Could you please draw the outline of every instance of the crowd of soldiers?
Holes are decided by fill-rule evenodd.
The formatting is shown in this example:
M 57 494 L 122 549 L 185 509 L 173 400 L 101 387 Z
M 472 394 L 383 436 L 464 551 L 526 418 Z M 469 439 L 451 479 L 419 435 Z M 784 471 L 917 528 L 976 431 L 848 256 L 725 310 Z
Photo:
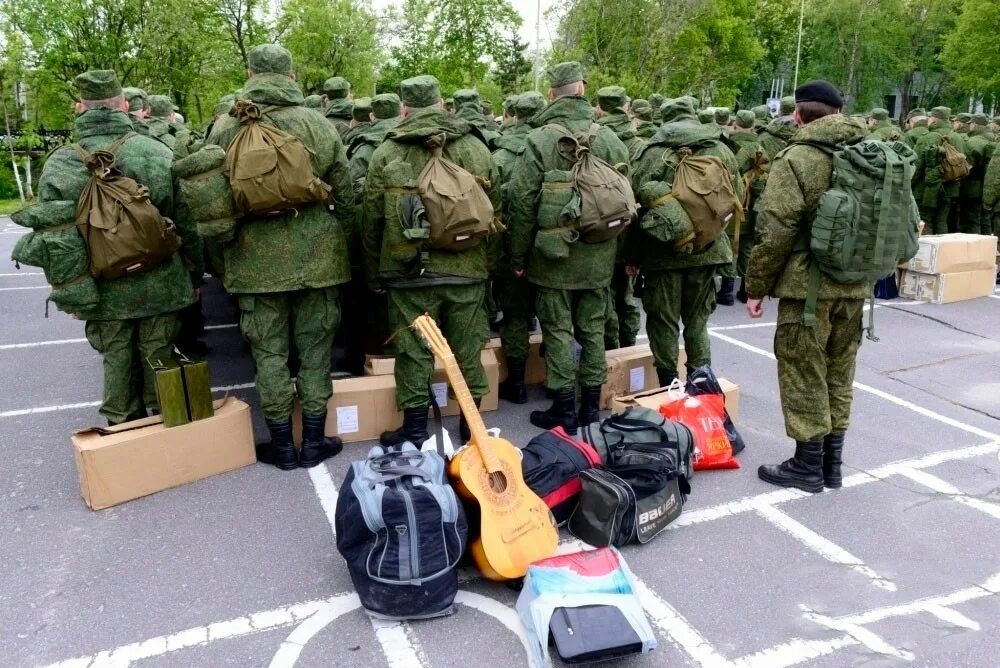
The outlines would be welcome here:
M 345 78 L 332 76 L 317 94 L 306 96 L 294 79 L 290 53 L 271 43 L 250 51 L 248 78 L 242 89 L 220 100 L 203 132 L 189 130 L 168 97 L 120 87 L 112 71 L 90 71 L 78 77 L 77 140 L 93 152 L 136 132 L 118 166 L 155 192 L 157 207 L 177 223 L 190 282 L 177 280 L 151 291 L 147 276 L 115 278 L 116 308 L 107 310 L 102 323 L 87 319 L 87 339 L 104 356 L 105 386 L 101 413 L 114 425 L 156 408 L 152 376 L 135 361 L 177 344 L 198 347 L 199 296 L 204 261 L 239 305 L 241 330 L 250 347 L 270 439 L 258 448 L 259 459 L 283 469 L 312 466 L 341 450 L 339 441 L 324 435 L 334 334 L 340 328 L 345 352 L 337 367 L 360 375 L 365 354 L 383 352 L 387 341 L 396 358 L 394 375 L 403 424 L 380 439 L 387 445 L 427 440 L 432 356 L 408 326 L 419 314 L 430 313 L 441 325 L 477 403 L 489 390 L 480 358 L 494 314 L 508 365 L 500 396 L 513 403 L 526 404 L 525 369 L 536 319 L 543 332 L 550 408 L 530 414 L 534 426 L 573 431 L 597 418 L 607 349 L 634 345 L 641 325 L 636 298 L 641 298 L 659 383 L 666 387 L 678 377 L 678 343 L 683 336 L 689 370 L 712 363 L 707 321 L 717 306 L 750 301 L 759 316 L 763 296 L 796 297 L 796 288 L 775 292 L 775 285 L 794 285 L 784 259 L 755 252 L 756 201 L 764 195 L 770 169 L 803 122 L 793 98 L 783 98 L 775 116 L 765 104 L 749 110 L 703 109 L 694 97 L 631 99 L 621 86 L 602 87 L 590 101 L 581 65 L 572 61 L 550 67 L 548 96 L 533 91 L 506 97 L 499 122 L 473 89 L 459 90 L 444 100 L 437 79 L 426 75 L 406 79 L 396 93 L 357 98 Z M 621 236 L 601 243 L 573 243 L 562 236 L 557 219 L 568 197 L 565 185 L 573 163 L 558 147 L 562 129 L 590 134 L 589 151 L 629 176 L 639 205 L 648 208 L 662 201 L 675 177 L 678 149 L 720 159 L 749 215 L 701 254 L 667 252 L 635 225 Z M 266 122 L 298 138 L 312 152 L 314 173 L 332 188 L 330 201 L 267 217 L 244 216 L 231 242 L 201 246 L 170 179 L 170 163 L 209 143 L 228 148 L 240 124 L 229 112 L 238 99 L 266 107 Z M 833 130 L 911 144 L 919 156 L 913 190 L 929 231 L 993 231 L 1000 216 L 1000 161 L 996 154 L 998 121 L 981 114 L 952 116 L 947 107 L 909 113 L 906 131 L 893 125 L 882 108 Z M 427 142 L 437 141 L 448 159 L 477 177 L 507 231 L 458 253 L 423 247 L 405 235 L 406 196 L 432 153 Z M 66 147 L 45 165 L 40 184 L 41 199 L 75 199 L 85 184 L 86 168 Z M 941 184 L 933 134 L 941 134 L 970 158 L 973 174 L 960 184 Z M 803 444 L 846 429 L 846 415 L 829 406 L 819 425 L 785 415 L 789 434 Z M 291 417 L 296 396 L 303 411 L 303 449 L 298 453 L 292 442 Z M 851 297 L 849 320 L 859 319 L 864 289 L 853 286 L 841 296 Z M 816 415 L 808 386 L 797 400 L 805 414 Z M 469 433 L 463 416 L 462 441 Z

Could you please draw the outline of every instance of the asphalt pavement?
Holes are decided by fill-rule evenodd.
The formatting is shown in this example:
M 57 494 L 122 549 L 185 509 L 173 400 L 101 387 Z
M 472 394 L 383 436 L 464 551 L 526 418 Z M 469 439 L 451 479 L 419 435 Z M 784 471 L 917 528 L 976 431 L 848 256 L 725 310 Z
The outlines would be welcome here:
M 739 470 L 698 473 L 682 517 L 651 544 L 622 550 L 640 583 L 641 599 L 660 642 L 654 653 L 617 663 L 630 667 L 773 668 L 784 666 L 905 666 L 997 668 L 1000 657 L 1000 295 L 950 305 L 880 302 L 875 313 L 879 343 L 865 342 L 859 359 L 853 419 L 845 452 L 845 488 L 813 496 L 771 487 L 756 478 L 756 467 L 789 457 L 792 447 L 783 430 L 772 349 L 776 303 L 770 301 L 763 321 L 749 321 L 741 307 L 720 307 L 712 319 L 714 368 L 741 386 L 740 430 L 748 444 Z M 464 571 L 456 616 L 406 625 L 373 622 L 360 610 L 332 532 L 332 504 L 349 462 L 364 456 L 370 444 L 352 444 L 322 467 L 286 472 L 259 464 L 95 513 L 81 499 L 69 434 L 100 421 L 101 359 L 85 342 L 82 324 L 53 309 L 44 317 L 45 281 L 40 269 L 0 263 L 0 435 L 0 666 L 122 667 L 458 667 L 529 666 L 513 605 L 518 593 Z M 216 283 L 205 290 L 213 385 L 252 404 L 259 438 L 264 436 L 248 352 L 236 326 L 236 312 Z M 523 445 L 536 433 L 526 415 L 544 404 L 541 388 L 533 388 L 529 406 L 502 405 L 484 419 L 514 443 Z M 0 217 L 0 252 L 6 259 L 22 230 Z

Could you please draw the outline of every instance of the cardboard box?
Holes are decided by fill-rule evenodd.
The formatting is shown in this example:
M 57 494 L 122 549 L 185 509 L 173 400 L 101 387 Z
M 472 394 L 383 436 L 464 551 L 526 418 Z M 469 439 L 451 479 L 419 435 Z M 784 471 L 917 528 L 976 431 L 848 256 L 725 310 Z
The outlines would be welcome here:
M 954 233 L 954 234 L 920 236 L 918 251 L 914 258 L 900 268 L 925 274 L 937 274 L 963 272 L 988 269 L 996 264 L 997 238 L 992 236 Z
M 901 271 L 899 290 L 900 295 L 906 298 L 940 304 L 962 301 L 992 295 L 994 290 L 997 270 L 996 265 L 989 268 L 973 271 L 938 274 L 929 274 L 905 270 Z
M 602 389 L 600 408 L 605 409 L 610 408 L 613 397 L 637 393 L 657 387 L 658 382 L 652 354 L 649 345 L 639 345 L 606 352 L 607 367 L 607 378 Z
M 134 421 L 113 427 L 85 429 L 75 433 L 72 437 L 83 499 L 91 509 L 98 510 L 249 465 L 256 462 L 250 407 L 242 401 L 231 397 L 214 402 L 215 416 L 167 429 L 159 416 Z
M 481 353 L 481 362 L 487 377 L 489 388 L 488 394 L 483 397 L 480 406 L 480 411 L 484 412 L 496 410 L 498 406 L 499 396 L 499 368 L 496 351 L 492 349 L 484 349 Z M 447 377 L 443 366 L 439 360 L 435 360 L 435 370 L 432 380 L 432 389 L 444 416 L 458 415 L 460 410 L 457 402 L 449 391 Z M 394 375 L 395 358 L 386 356 L 367 356 L 364 371 L 367 376 L 390 376 Z
M 541 353 L 542 333 L 534 333 L 529 336 L 529 356 L 526 363 L 525 380 L 525 385 L 540 385 L 545 382 L 547 369 L 544 358 Z M 499 365 L 499 381 L 505 381 L 507 376 L 506 358 L 499 338 L 489 340 L 485 349 L 494 351 Z
M 326 435 L 340 437 L 345 443 L 377 439 L 381 432 L 399 427 L 403 414 L 397 409 L 395 380 L 393 374 L 336 379 L 332 381 L 332 394 L 327 407 Z M 296 399 L 293 415 L 293 434 L 296 445 L 301 445 L 301 406 Z
M 619 413 L 631 406 L 643 406 L 657 411 L 666 399 L 667 388 L 656 388 L 644 392 L 616 397 L 612 400 L 610 408 L 613 413 Z M 723 389 L 725 397 L 725 403 L 727 411 L 734 422 L 738 422 L 740 405 L 739 386 L 731 381 L 720 377 L 719 382 Z

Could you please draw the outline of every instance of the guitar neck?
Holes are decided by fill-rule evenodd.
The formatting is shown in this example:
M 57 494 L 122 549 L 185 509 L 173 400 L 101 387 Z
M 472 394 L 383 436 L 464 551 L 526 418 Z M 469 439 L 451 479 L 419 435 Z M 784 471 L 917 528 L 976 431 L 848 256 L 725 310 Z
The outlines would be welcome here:
M 462 373 L 453 354 L 449 351 L 447 355 L 441 357 L 447 377 L 456 397 L 470 430 L 471 440 L 479 449 L 486 469 L 492 473 L 500 470 L 500 464 L 491 449 L 489 437 L 484 423 Z

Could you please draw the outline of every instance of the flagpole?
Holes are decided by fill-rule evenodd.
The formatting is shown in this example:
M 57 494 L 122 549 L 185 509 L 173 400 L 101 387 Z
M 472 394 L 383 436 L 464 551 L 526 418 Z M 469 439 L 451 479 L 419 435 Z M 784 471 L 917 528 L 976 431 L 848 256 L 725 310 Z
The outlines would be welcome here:
M 796 59 L 793 90 L 798 87 L 798 81 L 800 65 L 801 48 L 802 42 L 803 28 L 804 8 L 805 0 L 800 0 L 800 12 L 798 28 Z

